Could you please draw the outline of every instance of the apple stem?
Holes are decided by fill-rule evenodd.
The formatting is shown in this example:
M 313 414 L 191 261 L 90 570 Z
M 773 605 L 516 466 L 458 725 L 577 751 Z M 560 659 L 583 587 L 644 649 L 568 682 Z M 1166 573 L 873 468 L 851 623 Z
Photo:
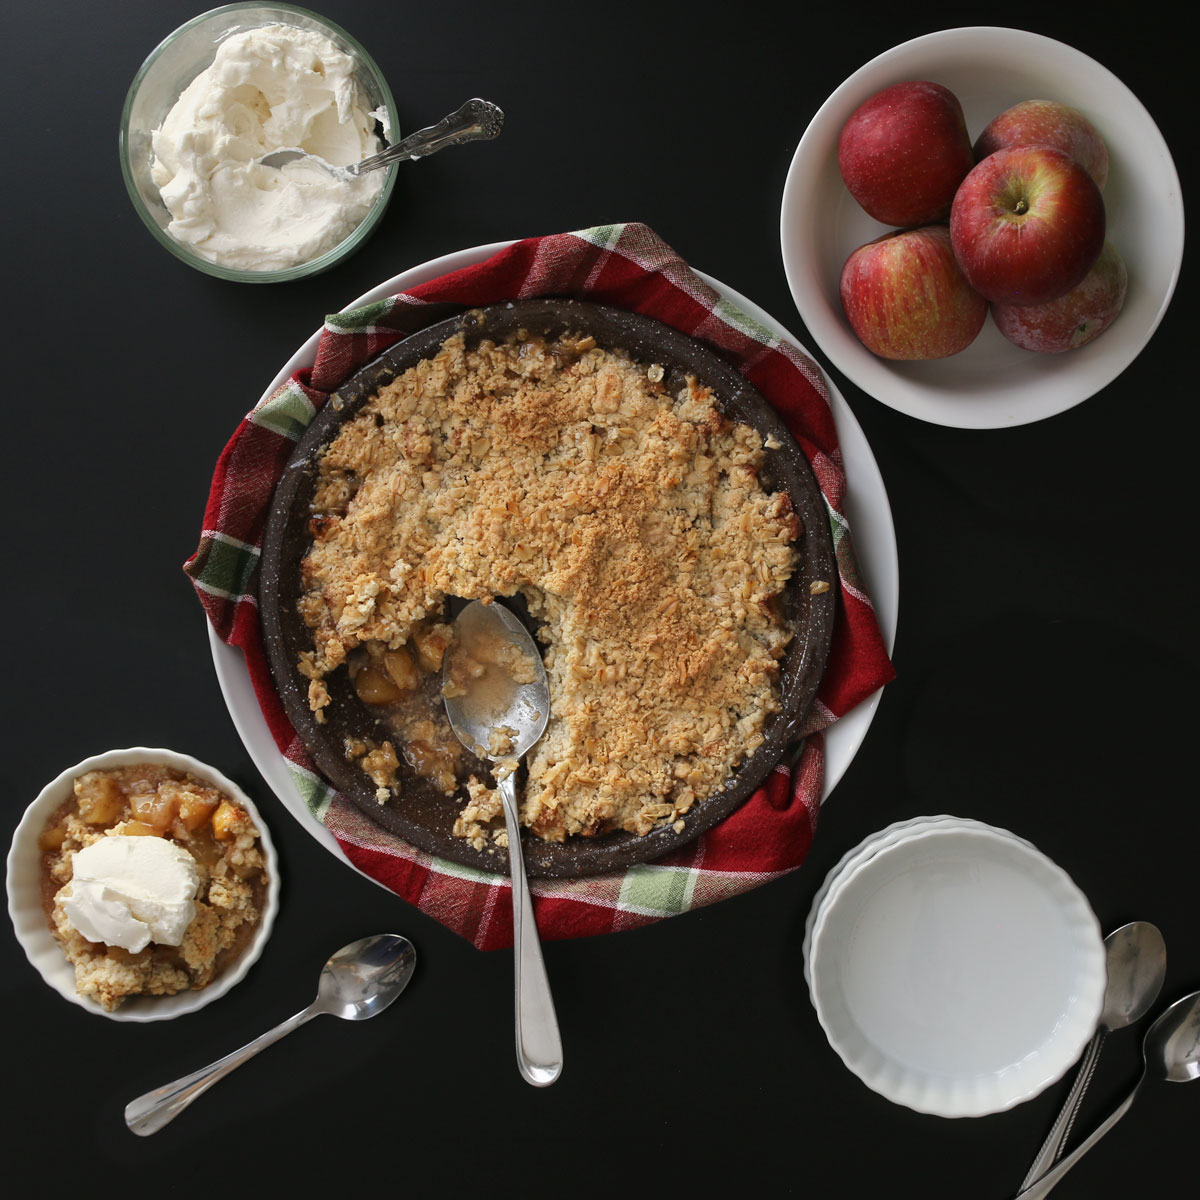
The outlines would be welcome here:
M 1022 215 L 1027 211 L 1028 207 L 1027 201 L 1023 196 L 1017 200 L 1014 210 L 1016 215 Z

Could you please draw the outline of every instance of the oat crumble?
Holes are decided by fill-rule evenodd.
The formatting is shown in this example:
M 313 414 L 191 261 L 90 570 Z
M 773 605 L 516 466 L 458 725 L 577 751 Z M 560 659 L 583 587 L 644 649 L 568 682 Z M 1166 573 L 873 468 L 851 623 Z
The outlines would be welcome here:
M 520 332 L 469 350 L 461 334 L 378 390 L 340 430 L 320 458 L 298 608 L 314 640 L 297 667 L 310 681 L 310 705 L 317 715 L 331 702 L 323 681 L 340 667 L 350 671 L 363 701 L 387 705 L 408 694 L 408 660 L 438 669 L 444 648 L 443 599 L 523 596 L 540 625 L 551 695 L 550 725 L 529 756 L 520 820 L 540 837 L 554 841 L 623 829 L 643 834 L 662 824 L 677 828 L 695 802 L 715 792 L 763 739 L 765 721 L 780 708 L 779 664 L 792 633 L 774 603 L 794 571 L 800 524 L 786 493 L 768 493 L 757 476 L 765 457 L 762 435 L 721 415 L 708 388 L 691 377 L 677 395 L 668 393 L 663 371 L 569 334 L 554 342 Z M 498 797 L 473 778 L 455 832 L 478 846 L 500 839 Z M 421 719 L 446 792 L 458 789 L 461 759 L 445 739 L 438 695 Z M 402 801 L 397 774 L 373 770 L 369 753 L 360 759 L 374 782 Z M 414 715 L 395 739 L 410 762 Z

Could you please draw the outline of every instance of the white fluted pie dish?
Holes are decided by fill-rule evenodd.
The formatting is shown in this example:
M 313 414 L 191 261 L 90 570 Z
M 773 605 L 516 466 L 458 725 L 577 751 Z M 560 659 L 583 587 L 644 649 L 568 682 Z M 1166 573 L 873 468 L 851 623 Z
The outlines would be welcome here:
M 820 1024 L 845 1065 L 875 1092 L 917 1111 L 949 1117 L 979 1116 L 1005 1110 L 1038 1094 L 1066 1072 L 1096 1028 L 1107 978 L 1100 927 L 1085 897 L 1064 871 L 1026 841 L 1001 829 L 954 818 L 923 818 L 893 826 L 865 842 L 838 865 L 817 896 L 806 943 L 806 973 Z

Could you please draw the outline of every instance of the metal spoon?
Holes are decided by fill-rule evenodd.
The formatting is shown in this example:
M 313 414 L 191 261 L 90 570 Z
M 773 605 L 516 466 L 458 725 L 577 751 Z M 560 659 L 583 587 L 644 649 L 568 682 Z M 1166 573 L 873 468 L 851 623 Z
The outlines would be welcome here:
M 432 126 L 419 130 L 377 154 L 345 166 L 335 166 L 319 156 L 297 148 L 285 148 L 267 154 L 259 161 L 266 166 L 278 168 L 300 159 L 309 159 L 341 181 L 350 181 L 365 173 L 401 160 L 415 160 L 429 156 L 444 148 L 497 137 L 505 120 L 502 110 L 491 102 L 476 98 L 467 102 L 456 111 Z
M 1178 1000 L 1162 1013 L 1148 1029 L 1143 1042 L 1143 1072 L 1134 1088 L 1110 1116 L 1077 1148 L 1063 1159 L 1032 1186 L 1019 1193 L 1019 1200 L 1042 1200 L 1062 1178 L 1126 1113 L 1149 1075 L 1175 1082 L 1186 1082 L 1200 1077 L 1200 990 Z
M 1107 1033 L 1126 1027 L 1144 1016 L 1160 992 L 1166 971 L 1166 948 L 1161 933 L 1153 924 L 1138 921 L 1127 924 L 1110 933 L 1105 939 L 1107 980 L 1102 1012 L 1097 1030 L 1082 1057 L 1073 1086 L 1046 1140 L 1022 1182 L 1022 1189 L 1027 1188 L 1049 1170 L 1060 1157 L 1091 1079 Z
M 531 637 L 514 614 L 501 603 L 472 601 L 455 621 L 455 640 L 444 659 L 443 672 L 446 711 L 454 732 L 469 750 L 502 766 L 495 772 L 504 810 L 508 841 L 513 910 L 516 1052 L 521 1075 L 534 1086 L 551 1085 L 561 1074 L 563 1058 L 557 1019 L 539 943 L 521 847 L 514 767 L 543 734 L 550 713 L 549 689 L 542 660 Z M 513 649 L 532 666 L 533 682 L 515 683 L 510 672 L 496 660 Z M 511 744 L 502 748 L 493 736 L 504 729 L 512 732 L 501 735 Z M 465 661 L 479 671 L 471 678 L 463 670 Z
M 212 1085 L 242 1063 L 319 1014 L 329 1014 L 348 1020 L 365 1020 L 383 1011 L 401 994 L 415 971 L 416 951 L 409 939 L 397 934 L 372 935 L 341 948 L 322 968 L 316 1000 L 308 1007 L 240 1049 L 202 1069 L 149 1092 L 129 1103 L 124 1112 L 129 1130 L 143 1137 L 158 1131 Z

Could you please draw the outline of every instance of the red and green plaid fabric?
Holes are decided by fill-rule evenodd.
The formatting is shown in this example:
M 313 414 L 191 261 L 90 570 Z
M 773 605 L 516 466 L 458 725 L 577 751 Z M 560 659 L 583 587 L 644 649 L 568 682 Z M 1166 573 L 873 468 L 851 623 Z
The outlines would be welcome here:
M 313 367 L 302 370 L 245 417 L 218 460 L 198 550 L 185 565 L 212 624 L 223 640 L 242 649 L 265 720 L 309 811 L 330 830 L 353 865 L 485 950 L 512 944 L 511 904 L 507 877 L 474 870 L 425 854 L 373 824 L 321 778 L 290 725 L 275 692 L 261 642 L 256 596 L 259 548 L 270 497 L 295 443 L 327 397 L 365 363 L 412 332 L 467 307 L 520 298 L 566 295 L 648 314 L 716 347 L 775 405 L 807 455 L 827 504 L 842 584 L 830 662 L 808 721 L 806 741 L 737 812 L 679 852 L 650 864 L 576 881 L 532 881 L 539 934 L 545 939 L 585 936 L 635 927 L 744 892 L 801 866 L 812 842 L 823 788 L 825 728 L 894 676 L 869 598 L 859 579 L 843 504 L 845 480 L 829 398 L 814 363 L 714 291 L 645 225 L 626 224 L 520 241 L 483 261 L 368 306 L 327 317 Z

